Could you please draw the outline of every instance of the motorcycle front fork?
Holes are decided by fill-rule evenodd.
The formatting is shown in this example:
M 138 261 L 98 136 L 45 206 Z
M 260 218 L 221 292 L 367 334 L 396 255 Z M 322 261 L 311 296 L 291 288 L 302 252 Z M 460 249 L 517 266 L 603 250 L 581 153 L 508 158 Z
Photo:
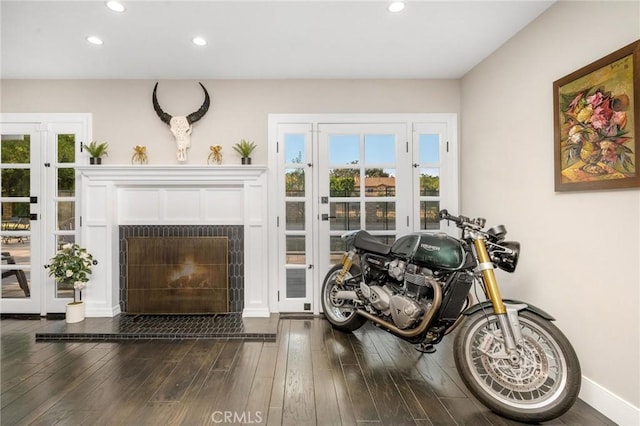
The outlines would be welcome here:
M 482 275 L 487 296 L 492 303 L 494 313 L 497 318 L 499 327 L 502 332 L 505 346 L 505 353 L 500 355 L 508 358 L 513 362 L 517 362 L 519 358 L 517 352 L 517 347 L 522 345 L 522 336 L 519 321 L 518 312 L 528 306 L 521 304 L 505 304 L 500 293 L 495 274 L 495 268 L 486 247 L 485 241 L 481 237 L 474 240 L 474 245 L 479 263 L 478 268 Z

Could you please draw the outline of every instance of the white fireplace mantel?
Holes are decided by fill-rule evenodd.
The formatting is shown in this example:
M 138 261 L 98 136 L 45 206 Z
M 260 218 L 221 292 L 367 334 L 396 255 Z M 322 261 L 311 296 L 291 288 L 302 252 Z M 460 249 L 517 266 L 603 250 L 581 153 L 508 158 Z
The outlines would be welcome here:
M 250 317 L 269 316 L 267 284 L 264 277 L 268 277 L 267 246 L 267 193 L 266 167 L 257 165 L 230 166 L 226 165 L 206 166 L 174 165 L 94 165 L 77 167 L 80 189 L 81 242 L 99 262 L 94 268 L 91 280 L 83 294 L 89 317 L 110 317 L 120 313 L 119 275 L 119 225 L 244 225 L 244 305 L 243 316 Z

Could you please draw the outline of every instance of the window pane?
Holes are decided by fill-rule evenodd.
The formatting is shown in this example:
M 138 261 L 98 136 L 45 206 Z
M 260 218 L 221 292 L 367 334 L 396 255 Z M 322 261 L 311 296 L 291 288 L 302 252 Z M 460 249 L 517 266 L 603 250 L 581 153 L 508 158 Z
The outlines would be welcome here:
M 367 202 L 365 205 L 365 225 L 367 230 L 396 230 L 396 225 L 395 202 Z
M 305 230 L 305 202 L 286 202 L 286 230 Z
M 284 143 L 285 147 L 285 164 L 302 164 L 305 160 L 305 138 L 304 134 L 286 134 Z
M 329 163 L 332 165 L 341 165 L 356 164 L 360 163 L 360 148 L 359 135 L 331 135 L 329 138 Z
M 58 235 L 56 238 L 56 244 L 57 250 L 55 251 L 62 249 L 62 247 L 66 244 L 71 244 L 75 243 L 75 235 Z
M 306 264 L 305 247 L 305 236 L 286 236 L 286 264 Z
M 305 281 L 306 269 L 286 269 L 286 298 L 306 298 L 306 285 Z
M 420 229 L 427 230 L 436 230 L 440 229 L 440 222 L 438 213 L 440 209 L 440 201 L 422 201 L 420 204 Z
M 58 137 L 58 163 L 75 163 L 75 135 L 71 134 L 59 134 Z
M 30 204 L 26 202 L 2 202 L 2 231 L 23 231 L 29 229 Z
M 18 169 L 10 168 L 10 169 L 1 169 L 1 189 L 2 197 L 30 197 L 30 169 Z
M 71 197 L 75 196 L 75 170 L 72 168 L 57 168 L 58 176 L 58 196 L 65 197 Z
M 360 195 L 360 169 L 333 169 L 329 171 L 330 189 L 330 197 L 356 197 Z
M 305 197 L 305 171 L 302 169 L 285 169 L 285 190 L 286 196 L 291 197 Z
M 439 168 L 422 168 L 420 174 L 420 196 L 439 196 L 439 189 L 440 191 L 439 182 Z
M 382 164 L 395 163 L 395 135 L 365 135 L 364 144 L 365 142 L 365 164 Z
M 58 216 L 57 230 L 75 230 L 75 202 L 71 201 L 65 201 L 57 203 L 58 213 L 57 218 Z
M 330 230 L 360 230 L 360 202 L 330 202 L 330 216 L 336 217 L 330 219 Z
M 1 140 L 1 162 L 4 164 L 9 164 L 13 163 L 18 164 L 30 163 L 30 135 L 2 135 Z
M 439 162 L 439 135 L 435 134 L 421 134 L 419 137 L 419 159 L 420 163 L 435 163 Z
M 346 246 L 345 242 L 341 237 L 337 236 L 330 236 L 330 264 L 332 265 L 339 264 L 346 250 Z
M 386 197 L 395 196 L 395 169 L 365 169 L 365 195 L 368 197 Z

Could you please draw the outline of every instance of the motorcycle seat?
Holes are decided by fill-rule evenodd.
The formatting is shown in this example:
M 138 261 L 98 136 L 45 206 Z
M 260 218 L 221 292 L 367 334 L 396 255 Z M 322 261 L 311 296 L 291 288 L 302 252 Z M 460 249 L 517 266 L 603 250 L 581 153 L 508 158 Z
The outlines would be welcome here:
M 371 252 L 382 255 L 388 255 L 391 250 L 391 246 L 388 245 L 381 242 L 376 238 L 367 232 L 363 230 L 358 232 L 355 238 L 354 242 L 354 246 L 359 249 L 366 251 Z

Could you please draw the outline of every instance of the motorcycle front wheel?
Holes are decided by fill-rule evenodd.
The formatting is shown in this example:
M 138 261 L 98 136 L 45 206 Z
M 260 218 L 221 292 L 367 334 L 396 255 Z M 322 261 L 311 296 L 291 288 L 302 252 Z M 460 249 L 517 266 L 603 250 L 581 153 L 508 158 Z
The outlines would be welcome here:
M 503 355 L 505 351 L 502 333 L 498 326 L 497 317 L 491 313 L 479 311 L 466 318 L 454 341 L 454 356 L 457 369 L 468 388 L 480 401 L 497 414 L 518 421 L 531 423 L 547 421 L 558 417 L 567 411 L 577 399 L 581 383 L 581 372 L 579 362 L 574 350 L 568 340 L 557 327 L 550 322 L 528 311 L 519 312 L 520 327 L 524 343 L 518 347 L 518 361 L 514 362 Z
M 366 318 L 359 315 L 355 312 L 356 309 L 352 301 L 343 299 L 336 299 L 335 294 L 341 290 L 354 290 L 351 288 L 347 288 L 344 284 L 348 279 L 361 274 L 358 266 L 353 265 L 347 274 L 342 284 L 336 284 L 336 278 L 342 269 L 342 265 L 335 265 L 328 272 L 324 280 L 321 292 L 321 302 L 324 314 L 333 327 L 341 331 L 350 332 L 359 328 L 366 322 Z

